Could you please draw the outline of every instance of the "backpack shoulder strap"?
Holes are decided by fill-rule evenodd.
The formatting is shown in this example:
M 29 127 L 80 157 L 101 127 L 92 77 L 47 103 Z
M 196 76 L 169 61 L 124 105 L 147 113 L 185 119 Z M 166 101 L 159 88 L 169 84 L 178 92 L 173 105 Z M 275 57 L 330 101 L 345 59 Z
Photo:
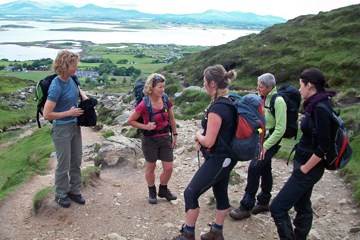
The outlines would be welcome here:
M 77 86 L 81 85 L 80 84 L 78 77 L 76 75 L 72 75 L 71 78 L 73 79 Z
M 151 101 L 149 97 L 149 95 L 148 97 L 147 95 L 143 97 L 143 100 L 147 111 L 149 115 L 149 121 L 152 122 L 153 118 L 152 120 L 153 115 L 152 117 L 153 113 L 152 110 Z
M 275 107 L 275 102 L 277 97 L 280 96 L 279 93 L 275 93 L 271 98 L 270 101 L 270 105 L 267 107 L 266 105 L 265 108 L 269 108 L 270 111 L 273 116 L 275 116 L 275 109 L 274 105 Z
M 167 94 L 163 94 L 162 97 L 164 107 L 162 107 L 166 110 L 170 109 L 169 108 L 168 104 L 169 102 L 169 98 Z

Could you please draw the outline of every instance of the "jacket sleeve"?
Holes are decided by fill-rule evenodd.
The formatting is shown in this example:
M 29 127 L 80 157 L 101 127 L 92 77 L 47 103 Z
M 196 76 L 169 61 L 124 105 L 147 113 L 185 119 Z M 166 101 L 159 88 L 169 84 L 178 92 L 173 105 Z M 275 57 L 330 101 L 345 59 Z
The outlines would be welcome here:
M 277 97 L 275 100 L 274 106 L 275 112 L 275 126 L 274 130 L 267 140 L 264 143 L 264 148 L 267 150 L 271 148 L 273 146 L 279 141 L 280 141 L 286 130 L 286 122 L 287 117 L 286 115 L 287 107 L 283 97 Z
M 323 158 L 324 156 L 329 150 L 330 145 L 331 141 L 331 117 L 328 111 L 325 109 L 321 107 L 316 107 L 314 111 L 314 118 L 315 128 L 316 136 L 315 134 L 316 141 L 316 145 L 315 147 L 314 154 L 320 158 Z

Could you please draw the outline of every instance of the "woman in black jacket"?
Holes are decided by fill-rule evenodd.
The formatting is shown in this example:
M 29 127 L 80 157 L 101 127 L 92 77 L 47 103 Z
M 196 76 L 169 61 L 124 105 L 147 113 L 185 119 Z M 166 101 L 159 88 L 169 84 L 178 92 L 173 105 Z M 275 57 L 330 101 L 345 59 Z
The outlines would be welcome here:
M 299 90 L 304 101 L 303 105 L 304 109 L 304 116 L 301 121 L 301 126 L 302 136 L 296 147 L 294 162 L 294 166 L 292 174 L 278 194 L 274 199 L 270 207 L 271 214 L 275 222 L 279 236 L 281 240 L 289 240 L 293 239 L 300 240 L 305 240 L 312 226 L 313 213 L 311 205 L 311 196 L 314 186 L 321 178 L 324 172 L 325 166 L 325 162 L 324 158 L 329 150 L 334 138 L 334 133 L 335 124 L 332 120 L 329 109 L 331 110 L 331 103 L 330 99 L 336 93 L 325 91 L 326 82 L 324 76 L 321 71 L 315 68 L 311 68 L 303 71 L 300 77 L 300 88 Z M 293 206 L 296 212 L 296 216 L 293 222 L 295 229 L 293 227 L 288 212 Z

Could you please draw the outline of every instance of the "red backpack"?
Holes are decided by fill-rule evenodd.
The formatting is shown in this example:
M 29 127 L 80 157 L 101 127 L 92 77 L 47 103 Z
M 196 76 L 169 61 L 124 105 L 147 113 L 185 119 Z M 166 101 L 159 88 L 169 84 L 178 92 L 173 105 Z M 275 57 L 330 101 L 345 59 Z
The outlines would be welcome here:
M 263 108 L 263 101 L 260 96 L 253 94 L 248 94 L 244 96 L 240 96 L 236 94 L 230 94 L 229 97 L 230 101 L 222 102 L 226 104 L 230 104 L 235 107 L 237 113 L 237 117 L 236 130 L 229 146 L 225 144 L 223 145 L 227 146 L 232 156 L 235 160 L 242 161 L 246 161 L 254 159 L 257 159 L 262 149 L 262 146 L 265 134 L 265 118 Z M 224 144 L 224 140 L 220 138 L 220 139 Z

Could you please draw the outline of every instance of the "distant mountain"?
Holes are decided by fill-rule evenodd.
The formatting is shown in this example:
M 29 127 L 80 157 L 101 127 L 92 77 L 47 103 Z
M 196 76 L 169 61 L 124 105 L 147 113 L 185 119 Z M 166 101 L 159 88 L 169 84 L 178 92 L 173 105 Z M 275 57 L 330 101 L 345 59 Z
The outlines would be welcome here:
M 302 70 L 308 67 L 318 67 L 325 73 L 329 81 L 330 86 L 335 88 L 354 87 L 359 88 L 360 64 L 360 4 L 337 9 L 329 12 L 322 12 L 316 15 L 310 15 L 300 16 L 285 23 L 275 25 L 264 30 L 258 34 L 253 34 L 242 37 L 223 45 L 212 47 L 204 51 L 186 56 L 173 64 L 166 66 L 163 70 L 168 78 L 175 77 L 167 80 L 174 81 L 179 78 L 185 83 L 192 85 L 202 85 L 203 80 L 202 71 L 208 66 L 216 64 L 222 64 L 228 69 L 236 69 L 238 73 L 238 78 L 233 84 L 237 89 L 256 85 L 257 76 L 266 72 L 274 73 L 279 83 L 291 81 L 297 84 L 298 78 Z
M 203 13 L 189 14 L 183 14 L 179 15 L 175 14 L 153 14 L 145 13 L 134 10 L 126 10 L 114 8 L 105 8 L 90 4 L 81 7 L 77 7 L 70 5 L 56 5 L 52 6 L 39 4 L 34 2 L 21 0 L 0 5 L 0 17 L 11 18 L 33 19 L 40 18 L 49 18 L 56 19 L 61 18 L 81 20 L 101 21 L 103 20 L 124 21 L 136 19 L 144 19 L 162 24 L 197 24 L 238 28 L 261 29 L 277 23 L 285 22 L 285 19 L 279 17 L 269 16 L 262 16 L 251 13 L 233 12 L 225 12 L 210 10 Z

